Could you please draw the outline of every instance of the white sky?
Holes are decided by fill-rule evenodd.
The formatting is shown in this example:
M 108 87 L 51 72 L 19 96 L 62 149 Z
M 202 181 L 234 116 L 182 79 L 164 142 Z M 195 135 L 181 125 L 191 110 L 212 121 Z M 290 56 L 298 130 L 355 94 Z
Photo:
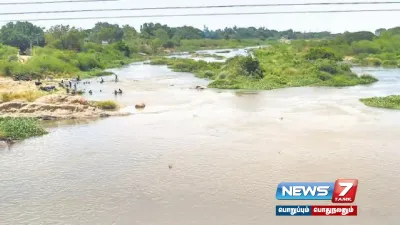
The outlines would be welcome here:
M 67 24 L 78 27 L 86 28 L 90 28 L 98 21 L 121 24 L 128 24 L 137 28 L 142 24 L 146 22 L 157 22 L 171 26 L 175 26 L 190 25 L 202 29 L 204 25 L 212 29 L 236 26 L 241 27 L 253 26 L 258 27 L 264 26 L 270 29 L 283 30 L 292 29 L 296 31 L 326 31 L 337 32 L 366 30 L 373 31 L 378 28 L 388 28 L 400 26 L 400 12 L 365 12 L 361 13 L 310 14 L 257 15 L 193 17 L 134 18 L 124 19 L 86 20 L 44 21 L 32 22 L 35 24 L 44 27 L 48 27 L 58 24 Z M 92 9 L 126 8 L 149 7 L 182 6 L 217 5 L 283 3 L 330 2 L 330 0 L 214 0 L 200 0 L 196 1 L 182 0 L 175 0 L 171 1 L 163 0 L 148 0 L 144 1 L 126 0 L 121 0 L 117 2 L 70 3 L 54 4 L 26 5 L 0 6 L 0 13 L 35 11 Z M 27 20 L 37 18 L 108 16 L 170 14 L 205 13 L 220 12 L 224 13 L 229 12 L 256 12 L 304 10 L 333 10 L 356 9 L 400 9 L 400 4 L 393 4 L 389 5 L 366 5 L 318 6 L 267 7 L 249 8 L 207 9 L 175 10 L 130 11 L 114 12 L 99 12 L 55 14 L 15 15 L 8 16 L 0 15 L 0 21 L 5 20 Z M 46 1 L 44 0 L 0 0 L 0 3 L 12 2 Z M 335 0 L 335 2 L 346 2 L 365 1 L 367 0 Z M 385 1 L 383 0 L 368 0 L 371 1 Z M 6 22 L 0 22 L 1 26 Z

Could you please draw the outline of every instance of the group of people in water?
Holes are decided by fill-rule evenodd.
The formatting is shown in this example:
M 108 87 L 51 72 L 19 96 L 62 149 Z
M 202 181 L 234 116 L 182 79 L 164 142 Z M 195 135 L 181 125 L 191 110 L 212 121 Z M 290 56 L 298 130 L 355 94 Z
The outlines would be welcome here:
M 78 88 L 77 85 L 80 84 L 81 79 L 79 75 L 75 80 L 69 80 L 68 82 L 64 82 L 64 80 L 61 80 L 60 84 L 59 82 L 59 86 L 66 89 L 67 94 L 71 93 L 74 94 L 78 92 Z M 116 95 L 121 94 L 124 92 L 120 89 L 117 90 L 114 90 L 114 94 Z M 115 78 L 114 81 L 117 82 L 118 82 L 118 75 L 114 74 Z M 83 85 L 90 84 L 91 84 L 90 81 L 85 81 L 84 80 Z M 91 90 L 90 89 L 88 93 L 91 95 L 93 95 L 93 91 Z M 100 83 L 101 84 L 105 82 L 103 78 L 101 78 Z M 101 92 L 102 92 L 101 88 L 100 91 Z M 71 90 L 72 88 L 72 92 Z

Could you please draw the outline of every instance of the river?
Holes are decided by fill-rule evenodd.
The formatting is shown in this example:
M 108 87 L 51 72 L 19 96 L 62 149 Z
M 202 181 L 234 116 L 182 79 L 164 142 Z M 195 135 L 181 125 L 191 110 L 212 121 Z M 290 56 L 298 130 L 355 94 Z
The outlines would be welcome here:
M 192 74 L 171 72 L 166 66 L 154 66 L 138 63 L 114 71 L 119 75 L 120 83 L 111 82 L 112 77 L 106 77 L 103 86 L 93 81 L 90 88 L 94 93 L 91 99 L 115 99 L 134 115 L 123 117 L 114 117 L 93 121 L 72 121 L 49 125 L 50 134 L 40 137 L 32 138 L 7 148 L 0 148 L 0 224 L 9 225 L 29 224 L 70 225 L 263 225 L 338 225 L 393 225 L 398 224 L 400 195 L 398 188 L 400 184 L 400 117 L 398 111 L 372 108 L 367 107 L 358 101 L 359 97 L 382 96 L 400 93 L 400 69 L 354 68 L 359 73 L 367 72 L 379 78 L 379 82 L 372 85 L 341 88 L 291 88 L 260 92 L 221 91 L 210 89 L 199 91 L 189 88 L 199 85 L 207 85 L 207 81 L 196 78 Z M 359 178 L 359 186 L 356 202 L 359 207 L 359 216 L 336 218 L 328 217 L 310 218 L 275 217 L 275 205 L 297 203 L 275 200 L 276 185 L 283 181 L 333 181 L 338 178 Z M 142 101 L 146 103 L 146 108 L 140 112 L 133 108 L 134 104 Z M 113 91 L 120 87 L 125 93 L 115 97 Z M 315 202 L 306 201 L 299 204 L 316 204 Z M 323 201 L 317 204 L 331 204 Z

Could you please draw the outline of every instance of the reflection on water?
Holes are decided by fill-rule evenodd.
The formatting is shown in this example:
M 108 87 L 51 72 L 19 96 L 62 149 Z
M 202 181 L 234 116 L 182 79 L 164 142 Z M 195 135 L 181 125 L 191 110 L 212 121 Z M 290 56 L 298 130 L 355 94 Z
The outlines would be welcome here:
M 0 150 L 0 224 L 104 224 L 141 225 L 160 224 L 167 225 L 186 224 L 251 225 L 272 224 L 289 225 L 296 224 L 335 225 L 339 223 L 352 225 L 398 224 L 397 205 L 400 199 L 400 194 L 395 189 L 400 183 L 399 169 L 400 119 L 398 111 L 370 108 L 360 103 L 357 98 L 380 95 L 399 94 L 400 82 L 391 77 L 400 75 L 399 70 L 368 70 L 382 80 L 368 87 L 362 86 L 343 88 L 293 88 L 259 92 L 247 92 L 212 90 L 197 91 L 189 88 L 199 85 L 207 85 L 207 81 L 198 79 L 187 73 L 173 73 L 164 66 L 136 65 L 114 71 L 120 76 L 121 83 L 111 82 L 112 77 L 106 78 L 106 84 L 93 83 L 89 88 L 96 90 L 89 98 L 93 100 L 115 99 L 125 105 L 125 110 L 133 112 L 133 116 L 105 118 L 100 120 L 80 122 L 74 121 L 53 124 L 49 124 L 50 134 L 16 143 L 10 150 Z M 360 179 L 360 185 L 356 201 L 360 208 L 360 216 L 353 218 L 278 218 L 274 216 L 274 205 L 298 203 L 275 200 L 276 185 L 282 181 L 332 181 L 340 177 Z M 136 111 L 133 106 L 140 101 L 147 103 L 144 111 Z M 124 95 L 114 96 L 112 92 L 118 88 L 123 89 Z M 300 204 L 316 204 L 305 201 Z M 330 202 L 317 202 L 324 205 Z

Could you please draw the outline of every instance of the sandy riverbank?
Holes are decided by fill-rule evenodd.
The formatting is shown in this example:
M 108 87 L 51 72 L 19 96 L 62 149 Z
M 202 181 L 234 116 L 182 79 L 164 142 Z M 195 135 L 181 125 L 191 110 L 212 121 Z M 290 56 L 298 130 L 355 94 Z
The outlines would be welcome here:
M 116 111 L 103 110 L 87 101 L 86 99 L 78 95 L 67 95 L 60 91 L 48 92 L 40 91 L 33 81 L 16 81 L 6 78 L 0 78 L 0 113 L 1 117 L 32 117 L 46 120 L 61 119 L 95 118 L 119 115 L 125 115 L 127 114 Z M 47 85 L 50 82 L 46 82 Z

